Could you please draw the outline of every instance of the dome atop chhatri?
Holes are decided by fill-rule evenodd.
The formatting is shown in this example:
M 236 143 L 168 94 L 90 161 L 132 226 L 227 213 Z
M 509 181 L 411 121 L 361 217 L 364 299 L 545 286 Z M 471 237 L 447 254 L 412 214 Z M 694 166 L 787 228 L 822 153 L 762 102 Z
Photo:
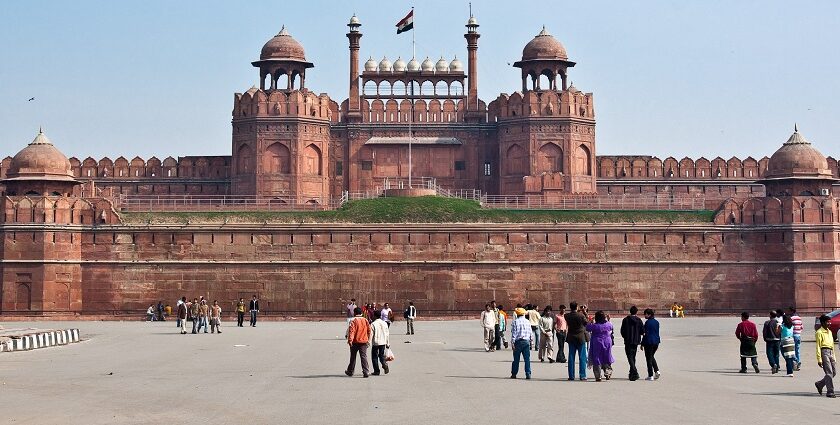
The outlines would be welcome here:
M 431 60 L 428 56 L 422 63 L 421 66 L 422 71 L 429 72 L 434 71 L 435 64 Z
M 33 141 L 14 156 L 9 166 L 6 181 L 35 180 L 75 182 L 75 178 L 72 173 L 71 164 L 67 157 L 57 149 L 40 129 L 39 132 Z
M 383 57 L 378 66 L 379 71 L 382 72 L 386 72 L 391 70 L 391 62 L 386 58 L 388 57 Z
M 455 56 L 449 65 L 449 71 L 452 72 L 462 72 L 463 70 L 463 66 L 461 61 Z
M 827 158 L 815 148 L 797 131 L 799 127 L 795 126 L 795 131 L 789 138 L 769 159 L 768 169 L 764 179 L 783 179 L 788 178 L 811 179 L 833 179 L 832 173 L 828 166 Z
M 533 60 L 568 60 L 567 52 L 564 46 L 547 31 L 543 25 L 542 31 L 523 48 L 522 61 Z
M 436 62 L 435 67 L 436 72 L 440 73 L 443 72 L 448 72 L 449 68 L 449 64 L 441 55 L 441 58 Z
M 376 71 L 377 67 L 377 63 L 371 56 L 365 63 L 364 65 L 365 71 Z
M 407 70 L 411 72 L 415 72 L 420 71 L 421 67 L 420 68 L 420 63 L 414 57 L 408 62 L 407 66 Z
M 406 69 L 406 65 L 405 61 L 402 60 L 401 57 L 397 57 L 399 58 L 393 63 L 393 71 L 398 72 L 404 72 Z
M 284 25 L 278 34 L 265 43 L 261 51 L 260 60 L 289 60 L 306 62 L 305 51 L 302 45 L 291 36 Z

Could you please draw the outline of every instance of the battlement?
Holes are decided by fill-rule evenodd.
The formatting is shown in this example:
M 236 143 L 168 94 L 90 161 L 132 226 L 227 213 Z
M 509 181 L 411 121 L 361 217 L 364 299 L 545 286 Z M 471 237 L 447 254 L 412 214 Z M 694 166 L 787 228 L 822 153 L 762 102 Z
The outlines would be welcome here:
M 491 102 L 488 108 L 488 122 L 492 122 L 519 117 L 557 117 L 578 118 L 594 120 L 594 102 L 592 93 L 584 93 L 572 88 L 559 92 L 553 90 L 516 92 L 509 95 L 504 93 Z
M 339 105 L 326 94 L 317 95 L 306 89 L 286 91 L 278 90 L 264 90 L 253 87 L 245 93 L 236 93 L 234 97 L 234 107 L 232 113 L 235 120 L 253 117 L 283 117 L 306 118 L 325 120 L 334 123 L 340 122 Z
M 742 160 L 736 157 L 726 160 L 720 157 L 709 160 L 703 157 L 693 159 L 686 157 L 680 160 L 670 156 L 663 161 L 655 156 L 597 156 L 597 163 L 598 177 L 604 179 L 623 179 L 632 180 L 636 179 L 673 180 L 746 180 L 753 181 L 763 177 L 768 169 L 769 158 L 765 156 L 758 160 L 750 156 Z M 838 177 L 838 161 L 832 157 L 827 157 L 828 165 L 834 177 Z

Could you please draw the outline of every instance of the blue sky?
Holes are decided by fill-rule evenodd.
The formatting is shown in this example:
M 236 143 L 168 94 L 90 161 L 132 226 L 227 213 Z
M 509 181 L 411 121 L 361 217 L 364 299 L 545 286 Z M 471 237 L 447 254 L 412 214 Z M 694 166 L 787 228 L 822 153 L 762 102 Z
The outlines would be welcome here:
M 348 65 L 346 22 L 355 11 L 363 23 L 361 59 L 411 55 L 411 34 L 396 35 L 394 25 L 412 6 L 404 1 L 289 2 L 285 1 L 30 1 L 2 2 L 0 16 L 0 157 L 13 154 L 33 138 L 39 125 L 68 157 L 214 155 L 230 154 L 230 114 L 234 92 L 242 92 L 258 82 L 258 71 L 249 64 L 258 57 L 261 46 L 285 24 L 317 67 L 308 71 L 306 86 L 340 101 L 346 98 Z M 789 136 L 796 121 L 802 133 L 827 155 L 840 156 L 840 105 L 840 54 L 840 1 L 660 1 L 494 2 L 473 0 L 473 10 L 481 25 L 479 48 L 479 94 L 488 103 L 500 93 L 520 89 L 519 71 L 507 65 L 521 57 L 521 49 L 545 25 L 565 46 L 575 66 L 569 76 L 579 89 L 594 92 L 597 124 L 597 153 L 724 157 L 768 156 Z M 464 25 L 468 17 L 468 2 L 434 0 L 414 3 L 417 56 L 466 58 Z

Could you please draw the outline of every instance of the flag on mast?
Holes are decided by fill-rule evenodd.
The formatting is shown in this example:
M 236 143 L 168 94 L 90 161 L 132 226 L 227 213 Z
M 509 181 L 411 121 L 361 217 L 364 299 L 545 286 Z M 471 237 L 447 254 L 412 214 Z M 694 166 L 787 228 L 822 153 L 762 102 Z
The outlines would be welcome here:
M 396 24 L 397 30 L 397 34 L 399 34 L 413 29 L 413 7 L 412 10 L 401 20 Z

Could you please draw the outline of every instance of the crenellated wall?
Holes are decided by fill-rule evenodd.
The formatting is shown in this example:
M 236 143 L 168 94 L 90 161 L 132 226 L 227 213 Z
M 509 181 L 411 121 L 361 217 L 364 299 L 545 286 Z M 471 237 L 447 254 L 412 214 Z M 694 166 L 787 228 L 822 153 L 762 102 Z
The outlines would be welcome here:
M 522 224 L 353 224 L 123 225 L 107 200 L 30 199 L 23 197 L 2 199 L 3 283 L 0 313 L 14 315 L 29 312 L 100 314 L 139 312 L 153 302 L 201 295 L 219 300 L 228 312 L 237 298 L 260 294 L 266 313 L 337 313 L 347 298 L 393 303 L 398 306 L 410 298 L 428 314 L 478 311 L 491 298 L 504 303 L 529 302 L 558 304 L 576 300 L 597 308 L 620 310 L 634 304 L 664 309 L 676 300 L 694 311 L 758 311 L 794 304 L 804 310 L 840 305 L 840 219 L 840 202 L 835 198 L 752 199 L 743 203 L 732 200 L 722 205 L 713 222 L 693 224 L 666 223 Z M 22 308 L 28 291 L 28 310 Z

